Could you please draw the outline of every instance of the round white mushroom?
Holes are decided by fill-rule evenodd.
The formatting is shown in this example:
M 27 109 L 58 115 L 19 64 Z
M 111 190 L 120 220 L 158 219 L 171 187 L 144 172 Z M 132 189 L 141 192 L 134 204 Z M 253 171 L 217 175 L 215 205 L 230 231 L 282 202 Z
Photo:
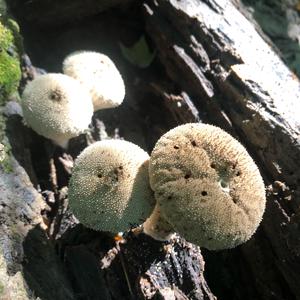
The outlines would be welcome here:
M 0 162 L 4 160 L 5 158 L 5 154 L 4 145 L 0 143 Z
M 78 51 L 66 57 L 63 63 L 63 72 L 81 82 L 89 91 L 92 97 L 94 107 L 94 111 L 102 109 L 115 107 L 121 104 L 125 96 L 125 88 L 123 80 L 118 70 L 115 65 L 109 57 L 100 53 L 89 51 Z
M 93 108 L 91 98 L 87 91 L 82 87 L 78 81 L 66 75 L 60 74 L 45 74 L 38 77 L 27 84 L 22 96 L 22 106 L 25 123 L 40 135 L 50 139 L 55 143 L 63 147 L 66 147 L 70 138 L 77 136 L 85 131 L 90 123 L 93 112 Z
M 150 215 L 154 205 L 154 200 L 153 193 L 149 185 L 148 170 L 149 155 L 143 150 L 135 144 L 122 140 L 105 140 L 93 144 L 85 149 L 76 159 L 69 185 L 69 202 L 71 210 L 81 223 L 90 228 L 97 230 L 109 231 L 116 233 L 122 231 L 128 230 L 131 226 L 143 223 L 146 218 Z
M 189 241 L 206 248 L 214 250 L 234 247 L 248 240 L 256 230 L 261 221 L 265 206 L 265 190 L 262 178 L 256 165 L 245 149 L 238 141 L 221 129 L 215 126 L 200 124 L 186 124 L 177 127 L 163 135 L 157 143 L 151 155 L 149 170 L 151 187 L 154 191 L 162 216 L 174 229 Z

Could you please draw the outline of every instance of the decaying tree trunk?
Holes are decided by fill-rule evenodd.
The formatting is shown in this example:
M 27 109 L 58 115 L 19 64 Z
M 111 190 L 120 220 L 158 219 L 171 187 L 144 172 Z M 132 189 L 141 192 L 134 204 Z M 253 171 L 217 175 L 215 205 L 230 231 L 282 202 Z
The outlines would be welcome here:
M 282 63 L 269 47 L 255 32 L 242 15 L 227 1 L 187 1 L 158 1 L 158 6 L 153 3 L 146 6 L 147 28 L 159 50 L 160 57 L 169 75 L 189 95 L 196 106 L 207 112 L 207 118 L 224 127 L 231 128 L 247 147 L 259 165 L 264 177 L 268 193 L 268 201 L 267 208 L 261 228 L 251 242 L 225 255 L 234 261 L 234 256 L 242 256 L 247 267 L 247 285 L 254 298 L 261 297 L 265 298 L 291 299 L 300 297 L 299 282 L 299 244 L 299 164 L 300 160 L 299 145 L 299 130 L 300 120 L 295 113 L 299 107 L 299 81 Z M 224 272 L 231 272 L 238 275 L 246 270 L 238 270 L 236 266 L 224 266 Z M 242 285 L 234 296 L 244 298 Z M 220 258 L 221 254 L 211 254 L 211 259 Z M 225 261 L 224 257 L 217 262 Z
M 49 11 L 38 10 L 40 15 L 29 16 L 20 20 L 25 45 L 34 63 L 48 71 L 60 71 L 61 58 L 67 53 L 78 49 L 72 38 L 77 39 L 80 46 L 108 52 L 119 67 L 126 83 L 127 95 L 123 106 L 113 111 L 95 113 L 90 134 L 73 140 L 67 152 L 54 148 L 50 143 L 24 126 L 16 103 L 10 101 L 4 110 L 7 116 L 6 131 L 11 147 L 11 172 L 0 168 L 0 226 L 2 255 L 0 259 L 0 300 L 2 280 L 4 299 L 120 299 L 215 299 L 214 293 L 220 299 L 300 299 L 300 227 L 299 197 L 300 169 L 299 119 L 295 113 L 299 107 L 300 85 L 298 79 L 287 68 L 249 22 L 230 2 L 223 0 L 150 0 L 132 4 L 131 9 L 106 12 L 89 19 L 82 19 L 77 25 L 71 24 L 60 28 L 61 32 L 53 34 L 51 23 L 42 33 L 29 22 L 49 19 Z M 267 187 L 267 207 L 262 224 L 253 238 L 244 245 L 232 250 L 217 252 L 203 251 L 205 264 L 199 248 L 177 236 L 168 243 L 157 242 L 136 231 L 126 233 L 123 238 L 114 237 L 107 233 L 98 233 L 84 228 L 78 224 L 67 208 L 68 163 L 91 141 L 103 138 L 105 126 L 109 135 L 120 135 L 150 151 L 160 135 L 178 124 L 199 121 L 208 122 L 220 126 L 238 138 L 247 148 L 259 166 Z M 142 33 L 146 34 L 156 52 L 156 58 L 148 68 L 142 70 L 132 66 L 120 55 L 119 42 L 126 44 Z M 24 83 L 38 72 L 24 56 L 23 67 Z M 25 3 L 20 6 L 12 6 L 17 15 Z M 43 58 L 44 53 L 53 53 L 52 57 Z M 4 286 L 14 287 L 15 293 Z M 38 0 L 33 3 L 39 7 Z M 106 29 L 111 26 L 109 34 Z

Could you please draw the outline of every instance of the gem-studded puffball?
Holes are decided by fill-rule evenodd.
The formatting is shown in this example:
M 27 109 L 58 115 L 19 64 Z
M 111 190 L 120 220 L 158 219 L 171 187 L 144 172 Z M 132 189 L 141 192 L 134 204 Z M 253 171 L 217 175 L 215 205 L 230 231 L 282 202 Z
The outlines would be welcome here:
M 93 113 L 93 109 L 91 97 L 85 89 L 74 79 L 66 75 L 60 74 L 45 74 L 37 77 L 26 86 L 22 96 L 22 106 L 25 123 L 40 135 L 50 139 L 55 143 L 63 147 L 66 147 L 70 138 L 77 136 L 84 132 L 90 123 Z
M 243 146 L 235 139 L 220 128 L 209 125 L 195 123 L 179 126 L 169 131 L 159 139 L 151 155 L 149 169 L 151 187 L 155 192 L 155 197 L 160 207 L 161 213 L 177 232 L 189 241 L 203 247 L 213 250 L 232 248 L 248 240 L 256 230 L 261 221 L 265 206 L 265 190 L 262 178 L 256 165 Z
M 149 184 L 148 169 L 149 155 L 143 150 L 135 144 L 122 140 L 105 140 L 93 144 L 85 149 L 76 159 L 69 185 L 69 202 L 71 210 L 81 223 L 90 228 L 97 230 L 109 231 L 115 233 L 127 230 L 133 225 L 141 224 L 150 215 L 154 205 L 154 196 Z
M 81 82 L 81 84 L 87 88 L 91 94 L 94 106 L 94 111 L 101 109 L 110 108 L 118 106 L 121 104 L 125 96 L 125 88 L 123 80 L 118 70 L 115 65 L 109 57 L 100 53 L 89 51 L 78 51 L 66 57 L 63 63 L 63 72 Z

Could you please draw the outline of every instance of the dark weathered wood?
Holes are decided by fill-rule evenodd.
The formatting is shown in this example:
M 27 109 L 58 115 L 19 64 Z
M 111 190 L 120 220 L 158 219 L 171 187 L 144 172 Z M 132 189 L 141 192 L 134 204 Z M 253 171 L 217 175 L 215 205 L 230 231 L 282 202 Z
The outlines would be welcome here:
M 147 23 L 147 29 L 158 49 L 159 56 L 169 75 L 193 100 L 197 109 L 207 111 L 209 120 L 224 127 L 226 121 L 236 135 L 248 149 L 259 165 L 268 187 L 268 203 L 261 229 L 250 242 L 229 254 L 234 263 L 234 256 L 242 254 L 248 267 L 249 284 L 253 286 L 264 299 L 274 297 L 291 299 L 300 297 L 299 250 L 300 241 L 296 236 L 300 234 L 297 220 L 299 212 L 300 152 L 299 134 L 300 120 L 296 113 L 299 108 L 300 87 L 298 79 L 292 74 L 277 56 L 255 31 L 251 24 L 227 1 L 149 1 L 145 8 Z M 226 266 L 227 272 L 237 268 L 233 266 Z M 216 254 L 217 258 L 223 254 Z M 271 277 L 270 272 L 276 274 Z
M 203 276 L 204 262 L 199 248 L 176 236 L 169 242 L 159 242 L 141 233 L 133 232 L 124 235 L 124 239 L 114 242 L 112 236 L 83 229 L 80 225 L 66 232 L 60 243 L 61 251 L 75 290 L 84 299 L 204 299 L 215 300 Z
M 63 1 L 57 0 L 33 0 L 29 1 L 17 0 L 10 0 L 9 6 L 13 9 L 15 14 L 22 20 L 28 21 L 32 24 L 46 26 L 53 26 L 55 27 L 69 22 L 73 22 L 86 17 L 95 15 L 108 9 L 118 6 L 123 6 L 131 2 L 133 0 L 87 0 L 83 1 L 79 0 L 67 0 Z

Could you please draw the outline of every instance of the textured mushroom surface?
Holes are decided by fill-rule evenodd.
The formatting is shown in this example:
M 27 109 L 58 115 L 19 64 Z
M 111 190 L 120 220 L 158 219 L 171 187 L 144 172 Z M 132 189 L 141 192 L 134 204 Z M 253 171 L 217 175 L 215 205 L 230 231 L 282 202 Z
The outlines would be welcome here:
M 85 149 L 76 159 L 69 185 L 69 203 L 72 211 L 81 223 L 90 228 L 97 230 L 110 231 L 115 233 L 129 229 L 133 225 L 141 224 L 151 213 L 154 203 L 154 196 L 149 184 L 148 170 L 149 156 L 146 152 L 136 145 L 132 143 L 122 140 L 105 140 L 93 144 Z
M 123 80 L 118 70 L 115 65 L 109 57 L 101 53 L 86 51 L 80 51 L 69 55 L 63 62 L 63 72 L 81 82 L 89 91 L 92 97 L 95 111 L 101 109 L 116 107 L 122 103 L 125 95 L 125 88 Z
M 189 241 L 212 250 L 232 248 L 248 240 L 256 230 L 261 220 L 265 207 L 265 190 L 262 178 L 256 165 L 243 146 L 235 139 L 220 128 L 209 125 L 195 123 L 182 125 L 171 130 L 161 137 L 157 143 L 151 155 L 149 170 L 151 187 L 155 192 L 155 197 L 160 207 L 162 214 L 174 228 L 178 232 Z
M 22 106 L 24 118 L 27 125 L 28 125 L 39 134 L 44 136 L 52 140 L 60 146 L 65 147 L 69 139 L 83 133 L 89 126 L 93 113 L 93 109 L 91 97 L 85 89 L 74 79 L 66 75 L 60 74 L 48 74 L 39 76 L 27 85 L 22 96 Z
M 0 162 L 4 160 L 5 156 L 4 145 L 3 146 L 0 142 Z

